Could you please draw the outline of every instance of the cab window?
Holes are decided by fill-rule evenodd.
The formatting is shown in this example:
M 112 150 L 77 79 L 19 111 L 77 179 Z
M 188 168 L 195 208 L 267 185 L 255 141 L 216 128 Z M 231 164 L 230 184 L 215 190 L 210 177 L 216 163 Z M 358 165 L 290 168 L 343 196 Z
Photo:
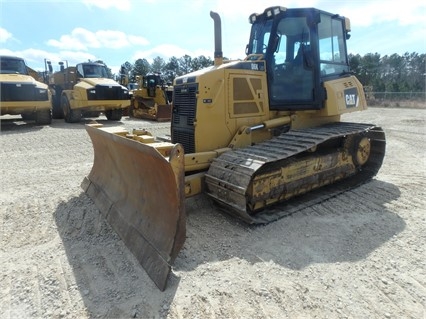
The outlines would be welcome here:
M 346 58 L 347 54 L 346 52 L 344 27 L 342 21 L 327 15 L 321 13 L 321 21 L 318 25 L 319 47 L 320 65 L 321 75 L 323 76 L 338 75 L 348 70 L 348 64 Z

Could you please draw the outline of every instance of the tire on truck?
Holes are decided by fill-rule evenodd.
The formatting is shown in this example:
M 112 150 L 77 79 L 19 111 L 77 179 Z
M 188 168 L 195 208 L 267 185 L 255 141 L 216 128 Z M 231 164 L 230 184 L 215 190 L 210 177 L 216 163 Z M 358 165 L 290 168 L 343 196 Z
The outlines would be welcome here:
M 115 109 L 113 110 L 109 110 L 105 111 L 105 116 L 106 116 L 108 120 L 113 121 L 117 121 L 121 120 L 122 116 L 122 109 Z
M 51 124 L 52 120 L 52 114 L 50 109 L 42 109 L 44 110 L 39 110 L 35 112 L 35 123 L 39 125 L 44 125 Z
M 64 114 L 64 118 L 67 123 L 76 123 L 80 121 L 81 117 L 81 110 L 75 110 L 71 109 L 70 104 L 66 95 L 62 95 L 61 100 L 61 104 Z

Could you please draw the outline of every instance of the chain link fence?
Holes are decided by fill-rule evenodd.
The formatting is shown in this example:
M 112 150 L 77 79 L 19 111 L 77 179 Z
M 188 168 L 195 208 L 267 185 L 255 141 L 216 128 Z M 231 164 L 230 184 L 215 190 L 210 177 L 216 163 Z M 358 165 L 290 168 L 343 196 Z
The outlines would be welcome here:
M 389 107 L 405 107 L 426 108 L 426 92 L 370 92 L 368 90 L 365 92 L 366 96 L 368 105 L 374 107 L 374 106 Z

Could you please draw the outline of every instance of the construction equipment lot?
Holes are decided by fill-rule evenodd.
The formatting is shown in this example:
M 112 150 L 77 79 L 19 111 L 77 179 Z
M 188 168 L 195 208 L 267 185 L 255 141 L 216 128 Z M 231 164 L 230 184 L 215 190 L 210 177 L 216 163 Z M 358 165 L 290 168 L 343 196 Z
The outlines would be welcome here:
M 93 161 L 92 145 L 84 127 L 89 120 L 72 125 L 55 119 L 50 126 L 39 126 L 12 116 L 2 117 L 0 143 L 0 283 L 0 318 L 134 318 L 309 318 L 314 317 L 345 318 L 424 318 L 426 303 L 426 217 L 425 213 L 426 201 L 426 111 L 424 107 L 417 109 L 371 107 L 368 111 L 343 116 L 344 121 L 378 124 L 386 132 L 387 148 L 383 165 L 375 179 L 364 185 L 265 226 L 249 226 L 221 213 L 205 196 L 198 196 L 188 202 L 187 239 L 173 266 L 173 273 L 164 292 L 158 289 L 80 187 L 82 180 L 90 171 Z M 156 135 L 169 133 L 170 124 L 123 117 L 120 123 L 129 129 L 144 128 Z M 96 120 L 108 126 L 114 125 L 101 116 Z

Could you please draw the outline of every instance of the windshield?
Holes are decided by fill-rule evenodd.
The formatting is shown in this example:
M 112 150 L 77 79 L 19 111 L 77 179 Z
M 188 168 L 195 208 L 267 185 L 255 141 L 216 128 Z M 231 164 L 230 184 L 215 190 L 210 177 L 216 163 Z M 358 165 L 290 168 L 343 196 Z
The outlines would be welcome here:
M 268 45 L 269 40 L 272 26 L 272 20 L 269 20 L 264 23 L 257 23 L 252 26 L 251 34 L 251 38 L 249 46 L 249 50 L 246 54 L 264 54 Z
M 311 47 L 311 30 L 306 16 L 282 17 L 278 22 L 274 37 L 274 51 L 267 60 L 270 74 L 269 80 L 271 85 L 270 92 L 272 99 L 281 103 L 291 103 L 297 101 L 311 102 L 313 98 L 314 80 L 314 74 L 313 59 Z
M 108 78 L 108 75 L 107 70 L 105 66 L 100 64 L 81 64 L 77 65 L 77 70 L 80 76 L 84 78 Z
M 0 74 L 19 74 L 28 75 L 27 69 L 25 63 L 22 59 L 12 58 L 6 58 L 2 57 L 1 60 Z
M 143 78 L 143 87 L 154 87 L 157 85 L 163 85 L 163 81 L 161 80 L 160 76 L 156 75 L 148 75 Z

